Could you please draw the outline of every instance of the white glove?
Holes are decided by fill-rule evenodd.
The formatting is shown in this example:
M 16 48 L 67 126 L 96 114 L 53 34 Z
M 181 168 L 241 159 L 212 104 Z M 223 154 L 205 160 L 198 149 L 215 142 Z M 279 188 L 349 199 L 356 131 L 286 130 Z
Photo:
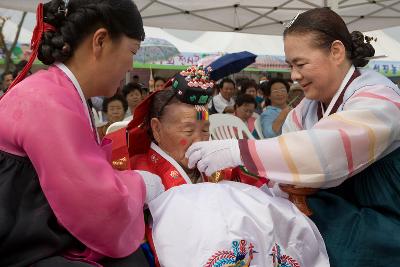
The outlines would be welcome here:
M 185 154 L 188 159 L 188 167 L 193 168 L 197 165 L 198 170 L 205 173 L 208 177 L 212 174 L 217 171 L 232 167 L 235 167 L 243 164 L 240 154 L 240 151 L 237 139 L 228 139 L 226 140 L 218 140 L 197 142 L 191 145 Z
M 147 171 L 137 170 L 134 171 L 138 173 L 142 176 L 142 177 L 146 187 L 146 197 L 145 202 L 146 204 L 157 197 L 158 196 L 165 191 L 164 185 L 162 184 L 161 179 L 159 176 L 154 174 Z

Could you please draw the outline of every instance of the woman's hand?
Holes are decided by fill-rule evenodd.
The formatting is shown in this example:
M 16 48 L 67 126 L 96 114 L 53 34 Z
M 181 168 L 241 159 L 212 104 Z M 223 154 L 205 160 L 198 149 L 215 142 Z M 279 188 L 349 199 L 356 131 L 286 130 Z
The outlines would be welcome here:
M 275 133 L 279 135 L 281 132 L 282 127 L 285 121 L 287 116 L 292 109 L 291 107 L 287 106 L 286 107 L 282 109 L 280 113 L 273 123 L 272 125 L 272 129 Z
M 279 186 L 281 190 L 289 195 L 289 199 L 292 203 L 296 205 L 298 209 L 304 213 L 305 215 L 310 216 L 312 215 L 312 210 L 307 206 L 306 197 L 309 195 L 316 193 L 319 190 L 316 188 L 312 188 L 298 187 L 294 185 L 284 184 L 280 184 Z
M 217 140 L 209 141 L 197 142 L 191 145 L 185 154 L 188 159 L 188 164 L 189 168 L 194 168 L 197 164 L 197 167 L 200 172 L 204 172 L 207 176 L 211 176 L 214 172 L 225 169 L 231 167 L 235 167 L 243 164 L 241 159 L 239 147 L 237 139 L 229 139 L 227 140 Z

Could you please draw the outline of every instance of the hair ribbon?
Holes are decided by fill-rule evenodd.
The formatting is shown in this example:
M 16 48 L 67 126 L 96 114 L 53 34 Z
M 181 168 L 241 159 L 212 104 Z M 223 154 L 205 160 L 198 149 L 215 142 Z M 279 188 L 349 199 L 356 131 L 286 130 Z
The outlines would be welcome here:
M 24 79 L 25 77 L 32 65 L 37 56 L 42 36 L 44 32 L 52 31 L 56 31 L 55 27 L 49 24 L 44 22 L 43 11 L 43 3 L 39 3 L 38 8 L 37 6 L 36 21 L 36 25 L 34 29 L 33 34 L 31 41 L 31 48 L 32 52 L 28 61 L 28 62 L 17 77 L 14 80 L 7 90 L 7 92 L 14 86 Z

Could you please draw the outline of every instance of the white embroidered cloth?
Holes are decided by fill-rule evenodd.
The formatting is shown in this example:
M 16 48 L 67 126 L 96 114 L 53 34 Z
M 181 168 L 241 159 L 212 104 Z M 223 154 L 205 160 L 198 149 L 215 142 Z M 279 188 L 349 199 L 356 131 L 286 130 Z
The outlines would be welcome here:
M 226 181 L 216 184 L 209 183 L 189 184 L 175 187 L 165 192 L 148 204 L 153 217 L 153 237 L 156 250 L 161 266 L 172 267 L 217 267 L 240 266 L 267 267 L 271 266 L 304 267 L 322 267 L 329 266 L 329 261 L 323 240 L 315 225 L 290 202 L 285 199 L 269 195 L 255 187 L 244 184 Z M 278 265 L 278 262 L 283 263 L 288 265 Z

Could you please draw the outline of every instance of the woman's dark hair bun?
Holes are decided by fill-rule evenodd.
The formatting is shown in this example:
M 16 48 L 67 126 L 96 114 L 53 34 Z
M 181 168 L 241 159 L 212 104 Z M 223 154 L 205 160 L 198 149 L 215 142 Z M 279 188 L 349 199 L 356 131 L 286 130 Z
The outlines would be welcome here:
M 65 4 L 63 0 L 54 0 L 44 5 L 44 18 L 45 22 L 55 27 L 57 31 L 48 31 L 44 33 L 41 42 L 38 53 L 38 57 L 44 64 L 49 65 L 57 61 L 63 62 L 65 60 L 70 56 L 71 51 L 67 51 L 63 48 L 65 44 L 65 41 L 60 31 L 58 30 L 66 19 L 66 11 Z
M 50 24 L 57 30 L 53 31 L 48 31 L 43 34 L 38 51 L 38 57 L 44 64 L 49 65 L 55 62 L 63 62 L 73 55 L 75 50 L 86 36 L 94 32 L 100 27 L 104 27 L 109 31 L 111 38 L 116 39 L 123 35 L 143 42 L 145 36 L 142 19 L 139 10 L 132 0 L 69 0 L 67 6 L 64 0 L 52 0 L 43 6 L 43 12 L 44 22 Z
M 354 66 L 359 67 L 363 67 L 367 65 L 369 61 L 369 59 L 367 58 L 373 57 L 375 53 L 375 49 L 373 47 L 370 43 L 373 39 L 373 38 L 366 36 L 364 36 L 361 32 L 357 31 L 353 31 L 351 34 L 352 42 L 351 59 Z
M 355 31 L 350 34 L 346 24 L 340 16 L 329 8 L 323 7 L 325 8 L 315 8 L 302 13 L 285 29 L 284 36 L 295 33 L 300 34 L 306 34 L 312 32 L 314 36 L 313 40 L 316 47 L 323 49 L 330 49 L 333 41 L 338 40 L 342 42 L 345 47 L 347 59 L 351 61 L 354 66 L 359 67 L 364 67 L 368 62 L 370 57 L 374 56 L 375 51 L 370 42 L 374 39 L 363 35 L 360 31 Z

